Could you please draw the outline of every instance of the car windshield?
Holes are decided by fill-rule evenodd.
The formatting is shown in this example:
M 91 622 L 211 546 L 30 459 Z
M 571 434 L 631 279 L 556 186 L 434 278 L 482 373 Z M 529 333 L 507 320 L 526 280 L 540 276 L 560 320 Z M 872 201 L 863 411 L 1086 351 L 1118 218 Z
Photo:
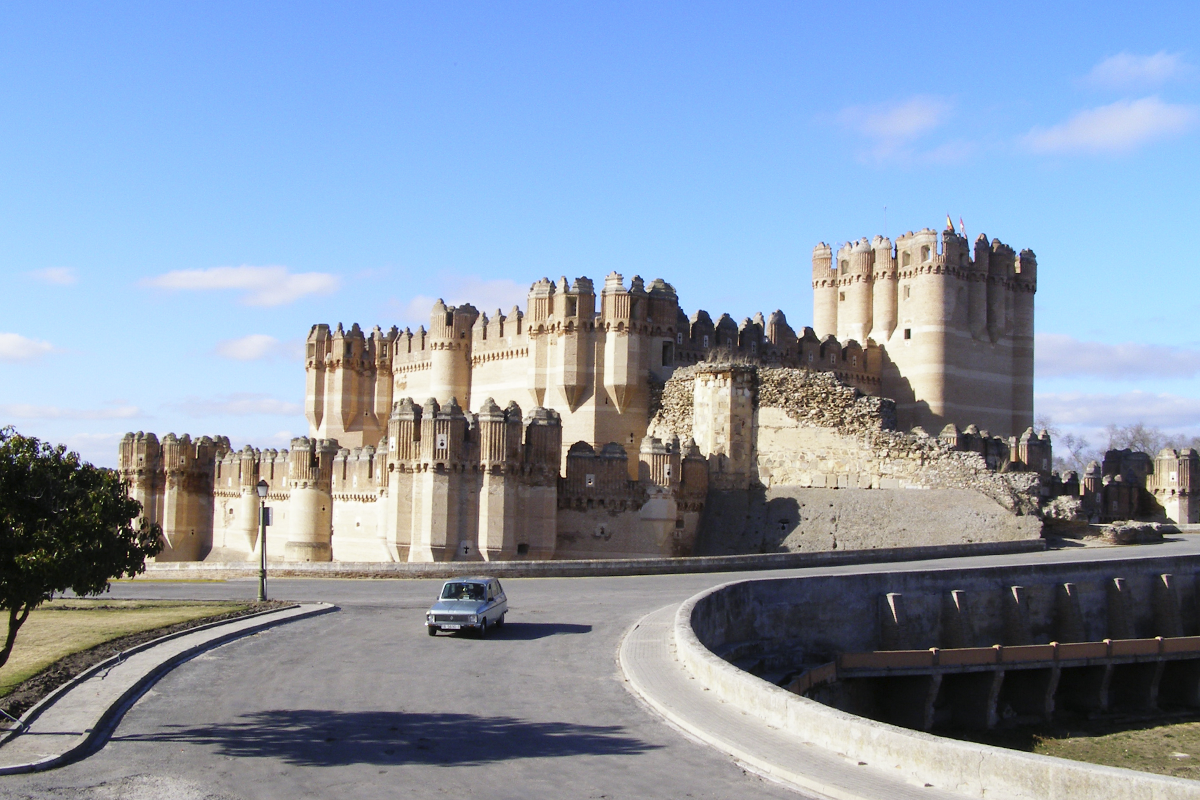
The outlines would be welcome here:
M 441 594 L 441 599 L 447 599 L 481 601 L 485 599 L 485 589 L 483 585 L 474 583 L 446 583 Z

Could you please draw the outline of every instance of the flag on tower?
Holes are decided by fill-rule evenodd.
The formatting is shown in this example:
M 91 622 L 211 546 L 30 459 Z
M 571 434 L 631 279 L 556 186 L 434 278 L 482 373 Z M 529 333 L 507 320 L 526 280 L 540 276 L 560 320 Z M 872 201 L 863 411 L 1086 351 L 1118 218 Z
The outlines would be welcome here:
M 952 232 L 956 231 L 955 230 L 954 225 L 951 218 L 949 214 L 947 214 L 946 219 L 946 229 Z
M 960 215 L 959 226 L 959 235 L 965 237 L 965 226 Z

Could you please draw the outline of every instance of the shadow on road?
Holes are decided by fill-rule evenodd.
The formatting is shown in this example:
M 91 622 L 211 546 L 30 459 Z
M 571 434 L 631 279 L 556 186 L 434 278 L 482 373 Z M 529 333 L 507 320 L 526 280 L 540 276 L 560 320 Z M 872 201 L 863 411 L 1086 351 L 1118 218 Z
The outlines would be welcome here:
M 592 626 L 584 624 L 558 623 L 532 623 L 514 622 L 508 621 L 499 629 L 491 628 L 487 635 L 487 639 L 532 640 L 551 636 L 569 634 L 584 634 L 592 631 Z M 459 635 L 475 635 L 470 632 L 464 632 Z
M 580 755 L 637 755 L 659 747 L 622 733 L 621 726 L 599 726 L 549 722 L 531 722 L 509 717 L 485 717 L 468 714 L 436 714 L 393 712 L 341 712 L 314 710 L 294 710 L 252 713 L 229 725 L 201 727 L 172 726 L 160 733 L 114 737 L 114 741 L 165 742 L 215 746 L 221 754 L 237 758 L 276 758 L 298 766 L 336 766 L 358 764 L 396 765 L 417 764 L 474 765 L 523 758 L 562 757 Z

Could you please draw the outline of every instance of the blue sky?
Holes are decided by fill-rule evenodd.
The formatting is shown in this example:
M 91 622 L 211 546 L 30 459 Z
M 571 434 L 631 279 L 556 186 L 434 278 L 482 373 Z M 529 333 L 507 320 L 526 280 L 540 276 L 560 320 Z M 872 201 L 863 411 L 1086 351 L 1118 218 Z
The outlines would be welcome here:
M 743 317 L 781 307 L 794 327 L 811 324 L 810 254 L 813 244 L 942 225 L 947 213 L 968 228 L 1036 252 L 1039 260 L 1037 413 L 1080 433 L 1136 421 L 1200 436 L 1200 339 L 1194 318 L 1200 279 L 1193 250 L 1200 196 L 1200 6 L 1162 2 L 1133 9 L 1093 3 L 914 4 L 694 3 L 249 3 L 41 4 L 0 3 L 0 272 L 6 292 L 0 324 L 0 423 L 73 447 L 98 464 L 114 464 L 117 439 L 127 430 L 229 435 L 236 445 L 281 446 L 306 430 L 299 345 L 313 322 L 417 326 L 434 298 L 509 309 L 540 276 L 660 276 L 676 286 L 685 309 Z

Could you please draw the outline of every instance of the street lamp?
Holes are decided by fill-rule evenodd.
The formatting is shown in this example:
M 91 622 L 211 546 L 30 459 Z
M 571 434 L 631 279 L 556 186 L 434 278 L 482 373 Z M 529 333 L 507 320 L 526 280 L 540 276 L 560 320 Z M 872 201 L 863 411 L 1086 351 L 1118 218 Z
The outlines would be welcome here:
M 266 589 L 266 511 L 265 502 L 269 489 L 268 483 L 264 480 L 260 480 L 256 486 L 256 492 L 260 500 L 260 561 L 258 601 L 263 602 L 267 600 Z

